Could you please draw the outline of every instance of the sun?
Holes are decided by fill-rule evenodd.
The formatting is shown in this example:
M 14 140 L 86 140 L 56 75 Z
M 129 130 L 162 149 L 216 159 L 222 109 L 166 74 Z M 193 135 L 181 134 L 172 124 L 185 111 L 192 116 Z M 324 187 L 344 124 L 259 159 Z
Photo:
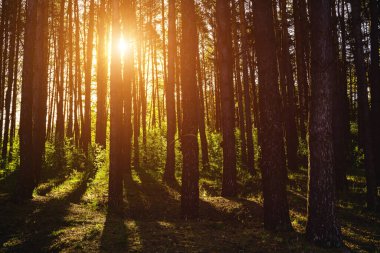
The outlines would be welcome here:
M 130 54 L 133 49 L 133 44 L 134 44 L 132 39 L 128 38 L 129 39 L 123 37 L 120 37 L 118 45 L 119 51 L 122 56 Z

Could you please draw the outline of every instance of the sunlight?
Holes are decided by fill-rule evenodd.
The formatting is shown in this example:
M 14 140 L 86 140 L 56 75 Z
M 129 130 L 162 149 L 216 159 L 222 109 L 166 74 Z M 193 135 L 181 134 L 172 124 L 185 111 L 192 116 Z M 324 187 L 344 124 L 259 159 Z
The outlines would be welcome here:
M 131 52 L 133 48 L 133 44 L 134 44 L 132 39 L 130 38 L 127 39 L 122 36 L 119 41 L 119 45 L 118 45 L 121 56 L 127 55 Z

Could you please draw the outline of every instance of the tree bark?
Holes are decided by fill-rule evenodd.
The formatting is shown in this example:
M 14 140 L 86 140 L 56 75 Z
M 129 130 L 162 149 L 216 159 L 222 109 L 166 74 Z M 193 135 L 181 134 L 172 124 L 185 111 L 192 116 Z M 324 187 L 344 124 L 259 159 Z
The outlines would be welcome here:
M 182 28 L 181 59 L 181 75 L 182 97 L 183 120 L 182 131 L 182 145 L 183 165 L 182 178 L 181 201 L 181 216 L 186 219 L 194 218 L 198 217 L 199 197 L 198 145 L 197 134 L 198 134 L 197 111 L 193 109 L 196 108 L 197 98 L 196 61 L 196 50 L 197 46 L 196 39 L 197 34 L 196 27 L 195 5 L 194 0 L 181 0 Z
M 282 53 L 281 57 L 284 64 L 285 80 L 285 94 L 284 101 L 285 113 L 284 111 L 285 119 L 285 126 L 286 148 L 287 165 L 289 170 L 296 170 L 298 166 L 298 137 L 296 119 L 295 91 L 293 73 L 293 68 L 291 62 L 289 43 L 288 20 L 288 16 L 286 8 L 286 0 L 281 0 L 280 3 L 281 14 L 282 28 Z
M 262 150 L 261 165 L 263 185 L 264 207 L 264 227 L 271 230 L 287 230 L 291 229 L 288 206 L 286 188 L 287 175 L 284 145 L 282 130 L 282 124 L 280 116 L 281 110 L 281 99 L 279 90 L 276 54 L 276 42 L 274 28 L 274 21 L 271 1 L 263 0 L 255 0 L 254 13 L 254 20 L 255 26 L 254 33 L 255 37 L 258 66 L 259 82 L 259 101 L 261 134 L 262 136 L 260 141 Z
M 364 164 L 366 173 L 367 193 L 367 208 L 372 209 L 376 208 L 377 197 L 376 180 L 375 175 L 374 158 L 372 144 L 372 137 L 371 133 L 369 109 L 368 92 L 368 84 L 366 78 L 366 67 L 364 59 L 364 54 L 361 25 L 361 4 L 360 0 L 351 0 L 352 16 L 352 34 L 355 42 L 354 59 L 357 78 L 358 100 L 358 123 L 360 143 L 362 144 L 364 155 Z
M 123 130 L 122 128 L 123 108 L 123 96 L 121 92 L 122 88 L 122 80 L 121 57 L 119 53 L 118 43 L 119 43 L 121 31 L 120 24 L 120 16 L 119 12 L 120 6 L 120 0 L 112 0 L 112 52 L 111 59 L 110 92 L 110 153 L 109 186 L 109 192 L 108 201 L 110 210 L 116 212 L 120 212 L 122 207 L 123 192 L 122 163 L 122 143 L 121 138 Z
M 85 74 L 85 100 L 84 119 L 84 123 L 83 127 L 82 136 L 83 140 L 82 141 L 83 148 L 87 153 L 90 144 L 91 146 L 91 94 L 92 72 L 93 48 L 94 21 L 94 10 L 95 6 L 94 0 L 90 0 L 89 15 L 89 21 L 87 39 L 86 63 Z
M 223 140 L 221 145 L 223 150 L 223 171 L 222 192 L 222 196 L 227 197 L 232 197 L 236 195 L 236 163 L 235 134 L 234 100 L 233 81 L 233 62 L 231 28 L 231 18 L 230 1 L 221 0 L 217 0 L 216 4 L 217 38 L 218 64 L 221 99 L 221 109 L 222 119 L 221 117 Z
M 106 0 L 101 0 L 98 10 L 98 25 L 97 23 L 98 31 L 97 60 L 97 104 L 96 127 L 96 143 L 100 145 L 104 148 L 106 147 L 106 141 L 107 119 L 107 88 L 108 68 L 107 45 L 107 29 L 106 6 Z
M 379 2 L 375 0 L 370 0 L 370 9 L 369 7 L 371 17 L 370 22 L 371 58 L 370 72 L 371 96 L 371 121 L 373 137 L 373 146 L 375 161 L 375 168 L 377 168 L 376 175 L 377 181 L 377 185 L 380 185 L 380 120 L 380 72 L 379 49 L 379 11 Z
M 333 88 L 336 80 L 334 70 L 334 49 L 332 33 L 331 5 L 329 0 L 311 1 L 311 72 L 311 105 L 309 133 L 309 146 L 310 156 L 308 204 L 308 220 L 306 230 L 307 237 L 316 243 L 331 247 L 338 247 L 342 246 L 342 240 L 340 230 L 336 223 L 335 205 L 334 164 L 333 141 Z
M 32 121 L 33 92 L 33 63 L 35 46 L 36 30 L 37 8 L 38 0 L 27 0 L 26 19 L 24 42 L 24 52 L 22 80 L 21 98 L 20 127 L 19 133 L 20 137 L 20 180 L 18 196 L 23 199 L 28 198 L 32 198 L 32 194 L 33 190 L 36 185 L 36 180 L 33 165 L 33 156 L 32 127 L 33 119 Z

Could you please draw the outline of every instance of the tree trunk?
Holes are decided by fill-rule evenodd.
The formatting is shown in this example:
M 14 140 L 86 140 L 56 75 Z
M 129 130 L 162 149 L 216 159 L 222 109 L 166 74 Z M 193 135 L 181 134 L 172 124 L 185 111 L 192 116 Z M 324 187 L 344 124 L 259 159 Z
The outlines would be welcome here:
M 371 23 L 370 27 L 371 55 L 370 75 L 371 91 L 371 119 L 373 139 L 373 150 L 375 151 L 374 156 L 375 168 L 377 168 L 376 175 L 377 181 L 377 185 L 380 185 L 380 78 L 379 45 L 379 11 L 379 2 L 375 0 L 370 0 L 370 7 Z
M 101 0 L 100 5 L 98 9 L 98 27 L 97 64 L 97 104 L 96 127 L 96 143 L 100 145 L 105 148 L 106 146 L 107 115 L 107 88 L 108 68 L 107 45 L 108 40 L 107 31 L 106 4 L 106 0 Z
M 9 30 L 10 34 L 9 43 L 9 52 L 7 89 L 5 97 L 5 121 L 3 142 L 2 149 L 2 168 L 4 169 L 7 162 L 8 146 L 10 122 L 11 102 L 12 93 L 14 78 L 13 80 L 14 71 L 15 53 L 16 41 L 17 25 L 16 27 L 17 21 L 17 17 L 18 1 L 12 1 L 10 4 L 9 20 L 10 24 Z
M 341 61 L 335 60 L 335 70 L 337 79 L 334 87 L 333 94 L 334 99 L 333 102 L 333 125 L 334 147 L 334 166 L 336 186 L 337 190 L 342 191 L 347 188 L 347 183 L 346 172 L 349 165 L 349 143 L 350 139 L 349 118 L 349 107 L 347 95 L 347 91 L 346 68 L 344 67 L 346 63 L 346 42 L 345 29 L 342 29 L 342 57 Z M 339 57 L 339 44 L 337 31 L 338 21 L 335 9 L 335 1 L 333 1 L 331 5 L 333 17 L 333 30 L 332 28 L 334 43 L 334 56 L 337 60 Z M 344 24 L 340 27 L 344 28 Z
M 264 227 L 271 230 L 288 230 L 291 228 L 286 190 L 286 183 L 287 179 L 285 153 L 282 129 L 282 124 L 280 116 L 281 110 L 281 99 L 279 90 L 277 65 L 276 56 L 276 42 L 274 30 L 274 23 L 272 5 L 271 1 L 263 0 L 255 0 L 254 15 L 255 24 L 261 24 L 255 26 L 254 34 L 255 36 L 259 78 L 259 98 L 260 120 L 261 128 L 260 133 L 262 136 L 260 141 L 262 150 L 261 165 L 263 184 L 264 208 Z
M 307 74 L 307 61 L 306 57 L 307 45 L 307 40 L 308 38 L 306 29 L 305 31 L 306 14 L 306 4 L 305 0 L 293 0 L 294 16 L 295 37 L 296 61 L 297 78 L 298 92 L 299 114 L 300 135 L 302 140 L 306 140 L 306 128 L 308 117 L 308 108 L 309 98 L 308 100 L 309 88 Z
M 221 144 L 223 151 L 223 171 L 222 192 L 222 196 L 227 197 L 232 197 L 236 195 L 236 161 L 235 138 L 235 134 L 234 130 L 235 126 L 234 109 L 233 73 L 233 56 L 232 49 L 231 26 L 231 18 L 230 1 L 221 0 L 217 0 L 216 5 L 217 38 L 218 64 L 221 101 L 221 112 L 222 116 L 221 120 L 222 128 L 223 140 Z
M 290 50 L 289 45 L 288 18 L 286 7 L 286 0 L 281 0 L 280 3 L 282 27 L 282 53 L 281 57 L 284 64 L 285 80 L 285 94 L 284 101 L 285 113 L 284 111 L 285 119 L 285 127 L 286 147 L 287 165 L 289 170 L 296 170 L 298 166 L 298 138 L 296 118 L 295 91 L 293 73 L 293 68 L 291 62 Z
M 176 15 L 175 0 L 169 0 L 168 21 L 168 75 L 168 79 L 166 85 L 166 98 L 167 120 L 167 151 L 165 171 L 164 176 L 164 180 L 167 182 L 171 182 L 175 180 L 175 144 L 176 122 L 175 99 L 174 88 L 175 90 L 175 60 L 177 52 L 176 33 Z
M 48 1 L 38 1 L 38 6 L 39 12 L 37 20 L 35 52 L 34 61 L 33 92 L 33 160 L 34 164 L 33 165 L 36 177 L 37 183 L 39 182 L 41 172 L 44 160 L 45 149 L 46 129 L 47 103 L 48 72 L 48 62 L 49 57 L 48 52 L 49 45 L 48 44 L 48 34 L 49 29 L 48 24 Z
M 57 92 L 58 96 L 57 105 L 56 131 L 56 137 L 57 149 L 62 152 L 64 137 L 64 103 L 63 105 L 64 99 L 64 75 L 65 53 L 65 48 L 64 25 L 65 21 L 64 16 L 65 4 L 65 0 L 61 0 L 60 5 L 59 23 L 58 46 L 58 53 L 57 80 Z
M 362 39 L 361 22 L 361 4 L 360 0 L 351 0 L 352 16 L 352 34 L 354 38 L 355 44 L 354 57 L 356 74 L 357 76 L 358 102 L 358 125 L 360 142 L 362 143 L 364 154 L 364 164 L 366 173 L 367 193 L 367 208 L 372 209 L 376 208 L 377 197 L 376 180 L 375 175 L 374 158 L 372 146 L 372 140 L 370 123 L 368 93 L 368 86 L 366 78 L 366 67 L 364 57 L 364 52 Z
M 182 106 L 183 110 L 182 141 L 183 168 L 182 175 L 181 206 L 181 216 L 186 219 L 198 217 L 199 198 L 199 194 L 198 145 L 197 134 L 198 134 L 197 111 L 193 109 L 196 108 L 197 98 L 196 61 L 196 50 L 197 46 L 196 39 L 197 34 L 195 21 L 196 21 L 194 0 L 181 0 L 182 28 L 181 63 Z
M 240 63 L 239 50 L 238 25 L 236 9 L 235 2 L 236 1 L 232 1 L 232 5 L 233 29 L 232 28 L 233 36 L 233 41 L 235 60 L 235 87 L 237 95 L 238 109 L 239 128 L 240 132 L 241 156 L 241 161 L 244 167 L 247 165 L 247 151 L 245 123 L 244 113 L 243 98 Z
M 208 168 L 209 164 L 208 144 L 207 139 L 205 121 L 205 108 L 204 103 L 203 84 L 204 80 L 202 75 L 200 58 L 199 47 L 197 47 L 197 69 L 198 85 L 197 89 L 198 99 L 197 107 L 198 113 L 198 123 L 201 145 L 202 163 L 203 169 Z M 197 44 L 199 43 L 199 39 L 197 36 Z
M 121 58 L 118 45 L 120 38 L 121 31 L 120 26 L 120 13 L 119 15 L 120 4 L 119 0 L 112 0 L 112 52 L 111 59 L 110 92 L 110 157 L 109 180 L 109 193 L 108 200 L 110 209 L 115 212 L 120 212 L 122 208 L 123 193 L 122 162 L 122 142 L 121 137 L 123 133 L 122 125 L 123 111 L 123 95 L 120 91 L 122 90 L 122 79 Z
M 334 49 L 332 33 L 331 6 L 329 0 L 311 2 L 311 72 L 311 105 L 309 133 L 309 146 L 310 156 L 308 206 L 308 220 L 306 230 L 307 237 L 314 242 L 331 247 L 337 247 L 342 246 L 342 240 L 340 230 L 336 223 L 335 204 L 334 166 L 333 139 L 333 89 L 336 80 L 334 70 Z
M 240 27 L 242 44 L 241 48 L 242 52 L 243 74 L 244 98 L 245 120 L 246 124 L 245 128 L 246 132 L 247 150 L 247 163 L 248 169 L 251 174 L 255 174 L 254 153 L 253 135 L 252 128 L 252 124 L 251 101 L 249 84 L 248 63 L 248 52 L 247 29 L 247 24 L 246 24 L 244 0 L 239 0 Z
M 20 137 L 20 180 L 18 197 L 23 198 L 32 198 L 32 194 L 33 190 L 36 185 L 36 180 L 33 165 L 33 158 L 32 125 L 33 87 L 33 70 L 34 48 L 36 36 L 37 0 L 27 0 L 26 19 L 24 42 L 24 52 L 22 80 L 21 98 L 20 127 L 19 133 Z
M 94 0 L 90 0 L 89 21 L 87 39 L 86 63 L 85 74 L 85 101 L 84 120 L 84 124 L 82 134 L 83 141 L 82 145 L 85 152 L 88 152 L 88 148 L 91 143 L 91 93 L 92 71 L 93 47 L 94 20 Z
M 132 47 L 131 49 L 126 51 L 124 56 L 123 89 L 122 91 L 123 95 L 124 110 L 123 121 L 123 132 L 122 139 L 123 145 L 122 166 L 124 174 L 126 179 L 131 178 L 131 168 L 132 140 L 132 124 L 131 120 L 132 114 L 132 85 L 134 81 L 134 51 Z M 129 1 L 125 1 L 124 12 L 124 32 L 127 42 L 130 43 L 130 39 L 134 37 L 134 6 L 132 0 L 127 0 Z

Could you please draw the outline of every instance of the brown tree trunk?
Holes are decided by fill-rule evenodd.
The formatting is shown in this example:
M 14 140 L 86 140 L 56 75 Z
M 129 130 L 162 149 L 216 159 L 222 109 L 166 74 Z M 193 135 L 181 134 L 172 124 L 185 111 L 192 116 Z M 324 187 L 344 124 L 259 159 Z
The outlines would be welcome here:
M 306 0 L 293 0 L 294 18 L 295 35 L 296 63 L 297 75 L 298 93 L 299 111 L 299 115 L 300 135 L 302 140 L 306 140 L 306 127 L 308 118 L 309 88 L 307 74 L 308 73 L 307 62 L 306 56 L 307 56 L 307 40 L 308 38 L 306 29 L 305 31 L 306 14 Z
M 109 207 L 112 211 L 117 212 L 121 211 L 123 198 L 122 155 L 122 141 L 121 137 L 123 133 L 122 125 L 123 111 L 123 95 L 120 91 L 122 90 L 122 79 L 121 58 L 118 46 L 121 32 L 120 23 L 120 16 L 119 12 L 120 6 L 120 0 L 112 0 L 112 47 L 111 64 L 110 87 L 110 152 L 109 185 L 109 193 L 108 197 Z
M 176 31 L 176 15 L 175 0 L 169 0 L 168 21 L 168 75 L 168 79 L 166 85 L 166 98 L 167 120 L 167 151 L 165 171 L 164 176 L 164 180 L 167 182 L 171 182 L 175 180 L 175 143 L 176 123 L 175 96 L 174 92 L 175 88 L 175 59 L 177 54 Z
M 352 34 L 354 38 L 355 44 L 354 57 L 356 74 L 357 76 L 358 102 L 358 124 L 360 143 L 362 143 L 364 154 L 364 164 L 366 173 L 367 193 L 367 208 L 372 209 L 376 208 L 377 196 L 376 181 L 372 143 L 372 138 L 370 124 L 368 92 L 368 86 L 366 78 L 366 67 L 364 59 L 364 52 L 362 39 L 361 20 L 361 4 L 360 0 L 351 0 L 352 14 Z
M 336 223 L 335 205 L 335 201 L 333 137 L 333 91 L 336 80 L 334 70 L 334 49 L 332 33 L 331 6 L 329 0 L 311 1 L 311 72 L 311 105 L 309 133 L 309 144 L 310 156 L 308 206 L 308 220 L 306 230 L 307 237 L 314 242 L 331 247 L 337 247 L 342 246 L 342 240 L 340 230 Z
M 281 56 L 282 58 L 285 76 L 285 86 L 284 107 L 285 111 L 284 111 L 286 146 L 287 165 L 289 170 L 296 170 L 298 166 L 298 138 L 296 118 L 295 91 L 293 73 L 293 68 L 291 63 L 289 43 L 288 20 L 288 16 L 286 8 L 286 0 L 281 0 L 280 3 L 281 14 L 282 28 L 282 52 Z
M 335 70 L 337 78 L 333 93 L 334 100 L 333 101 L 333 125 L 334 147 L 334 165 L 336 188 L 341 191 L 345 190 L 347 187 L 346 171 L 349 166 L 349 143 L 350 139 L 349 112 L 349 107 L 347 93 L 347 84 L 346 75 L 347 71 L 345 66 L 346 64 L 346 43 L 345 26 L 344 22 L 341 26 L 342 46 L 342 58 L 340 61 L 336 60 Z M 334 55 L 337 60 L 339 57 L 339 44 L 337 30 L 338 20 L 335 9 L 335 1 L 333 1 L 331 5 L 333 17 L 333 30 L 332 28 L 334 43 Z
M 71 139 L 73 136 L 73 114 L 74 100 L 73 102 L 74 96 L 74 83 L 73 62 L 73 53 L 74 55 L 73 46 L 73 5 L 72 0 L 69 0 L 68 5 L 68 27 L 69 25 L 68 32 L 68 59 L 68 77 L 69 81 L 68 82 L 69 84 L 67 98 L 68 96 L 68 108 L 67 133 L 67 137 Z
M 10 134 L 10 141 L 9 156 L 8 154 L 9 161 L 13 161 L 14 145 L 14 140 L 16 136 L 16 116 L 17 118 L 16 112 L 17 108 L 18 86 L 18 74 L 19 64 L 16 60 L 14 69 L 15 67 L 14 75 L 13 79 L 14 79 L 13 85 L 14 85 L 13 89 L 12 102 L 11 121 Z M 16 54 L 15 59 L 19 58 L 20 49 L 21 37 L 21 33 L 23 28 L 22 19 L 22 13 L 23 9 L 21 4 L 19 0 L 18 6 L 17 27 L 16 38 L 17 36 L 16 50 Z
M 263 0 L 255 0 L 254 13 L 255 24 L 261 24 L 255 26 L 254 33 L 255 36 L 259 78 L 259 97 L 260 117 L 261 131 L 262 136 L 260 141 L 262 150 L 261 165 L 263 184 L 264 208 L 264 227 L 271 230 L 288 230 L 291 228 L 286 190 L 286 183 L 287 179 L 285 153 L 282 129 L 282 124 L 280 116 L 281 110 L 281 99 L 279 90 L 277 65 L 276 56 L 276 42 L 274 30 L 274 23 L 272 5 L 271 1 Z
M 252 124 L 253 126 L 252 120 L 251 101 L 249 84 L 248 63 L 248 44 L 246 31 L 247 29 L 247 24 L 246 24 L 244 0 L 239 0 L 240 27 L 241 35 L 242 47 L 241 45 L 242 55 L 243 84 L 244 88 L 244 98 L 245 120 L 246 124 L 245 128 L 246 132 L 247 148 L 247 163 L 248 169 L 251 174 L 255 174 L 254 153 L 253 135 L 252 128 Z
M 218 64 L 221 99 L 221 109 L 222 119 L 221 117 L 223 140 L 221 144 L 223 151 L 223 171 L 222 192 L 222 196 L 227 197 L 232 197 L 236 195 L 236 161 L 235 138 L 235 134 L 234 130 L 235 126 L 234 109 L 233 73 L 233 56 L 232 49 L 231 26 L 231 17 L 230 2 L 223 0 L 217 0 L 216 5 L 217 38 Z
M 6 162 L 7 164 L 8 145 L 10 125 L 11 100 L 12 96 L 13 82 L 15 81 L 13 78 L 14 72 L 15 52 L 16 46 L 16 42 L 17 24 L 16 26 L 17 17 L 18 1 L 11 1 L 10 5 L 9 20 L 10 25 L 9 30 L 10 34 L 9 43 L 9 51 L 8 68 L 8 72 L 7 89 L 5 97 L 5 118 L 4 133 L 2 149 L 2 168 L 5 168 Z
M 183 164 L 182 179 L 181 202 L 181 216 L 186 219 L 198 217 L 199 197 L 199 193 L 198 146 L 197 133 L 198 135 L 197 111 L 195 110 L 198 96 L 197 91 L 196 68 L 196 50 L 197 46 L 196 35 L 197 37 L 196 24 L 195 5 L 194 0 L 181 0 L 182 28 L 181 61 L 181 75 L 182 97 L 183 118 L 182 135 L 182 146 Z
M 24 52 L 22 80 L 21 99 L 20 126 L 19 134 L 20 136 L 20 180 L 18 197 L 23 198 L 32 198 L 32 194 L 33 190 L 36 185 L 36 180 L 33 165 L 33 157 L 32 126 L 33 87 L 33 64 L 36 34 L 37 4 L 38 0 L 27 0 L 25 35 L 24 36 Z
M 108 38 L 107 33 L 106 3 L 106 0 L 101 0 L 98 10 L 98 22 L 97 26 L 98 30 L 97 59 L 97 104 L 96 127 L 96 143 L 100 145 L 105 148 L 106 146 L 107 115 L 107 88 L 108 68 L 107 45 Z
M 244 167 L 247 165 L 247 151 L 245 123 L 244 113 L 243 98 L 241 75 L 240 63 L 239 50 L 238 26 L 236 8 L 235 1 L 232 1 L 232 9 L 233 25 L 232 25 L 234 53 L 235 57 L 235 87 L 237 95 L 238 109 L 239 128 L 240 132 L 241 156 L 241 161 Z
M 37 19 L 35 52 L 34 61 L 33 92 L 33 160 L 34 164 L 33 165 L 36 177 L 37 183 L 39 182 L 41 172 L 44 160 L 45 149 L 46 129 L 47 103 L 48 72 L 48 61 L 49 57 L 48 52 L 49 45 L 48 44 L 48 1 L 40 1 L 38 3 L 39 14 Z
M 132 90 L 132 85 L 134 81 L 134 52 L 132 48 L 125 53 L 124 57 L 123 84 L 123 104 L 124 108 L 123 123 L 122 145 L 123 145 L 122 165 L 124 176 L 127 179 L 131 178 L 131 168 L 132 140 L 132 96 L 131 92 Z M 130 43 L 128 40 L 134 36 L 134 6 L 132 0 L 129 0 L 124 2 L 124 14 L 123 18 L 124 24 L 124 33 L 128 43 Z
M 200 138 L 201 145 L 202 163 L 203 169 L 208 168 L 209 164 L 208 144 L 207 139 L 205 121 L 205 110 L 204 101 L 203 84 L 204 80 L 202 75 L 200 58 L 199 47 L 197 47 L 197 71 L 198 85 L 197 89 L 198 99 L 197 107 L 198 113 L 198 123 Z M 197 44 L 199 44 L 199 39 L 197 36 Z
M 89 21 L 87 39 L 87 43 L 85 77 L 85 101 L 84 118 L 84 122 L 82 134 L 83 141 L 82 146 L 83 144 L 83 148 L 87 153 L 89 145 L 91 145 L 91 88 L 92 70 L 93 48 L 93 44 L 94 22 L 94 10 L 95 6 L 94 0 L 90 0 L 89 15 Z
M 376 175 L 377 181 L 377 185 L 380 185 L 380 77 L 379 44 L 379 17 L 380 13 L 379 6 L 379 2 L 375 0 L 370 0 L 370 7 L 371 23 L 370 27 L 371 55 L 370 75 L 371 93 L 371 120 L 373 139 L 373 144 L 375 168 L 377 168 Z

